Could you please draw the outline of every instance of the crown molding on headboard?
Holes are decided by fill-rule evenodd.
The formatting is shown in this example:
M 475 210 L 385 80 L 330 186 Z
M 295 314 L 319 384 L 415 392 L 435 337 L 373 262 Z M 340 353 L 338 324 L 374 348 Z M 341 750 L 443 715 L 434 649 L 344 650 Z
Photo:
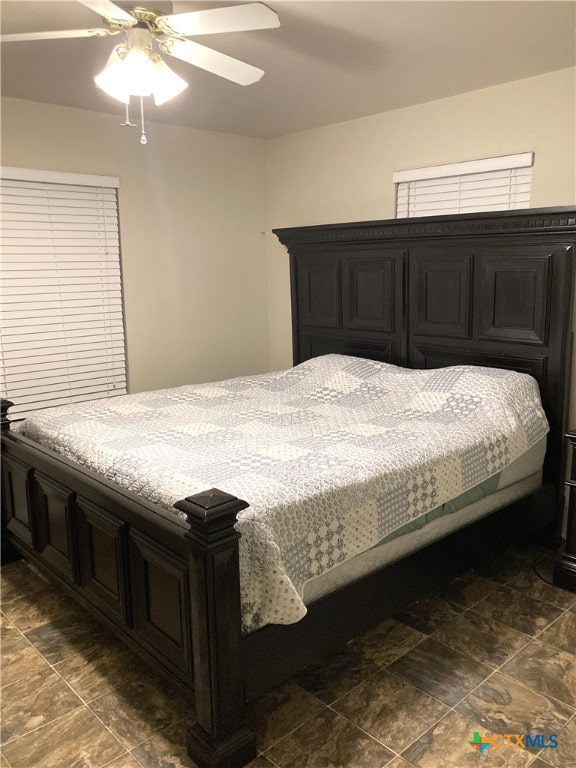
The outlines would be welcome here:
M 453 236 L 461 237 L 494 234 L 501 235 L 546 232 L 573 232 L 576 225 L 576 209 L 572 207 L 552 207 L 519 211 L 487 212 L 455 216 L 441 216 L 356 222 L 275 229 L 273 231 L 285 246 L 307 243 L 378 240 L 384 238 L 388 240 L 397 239 L 411 239 Z

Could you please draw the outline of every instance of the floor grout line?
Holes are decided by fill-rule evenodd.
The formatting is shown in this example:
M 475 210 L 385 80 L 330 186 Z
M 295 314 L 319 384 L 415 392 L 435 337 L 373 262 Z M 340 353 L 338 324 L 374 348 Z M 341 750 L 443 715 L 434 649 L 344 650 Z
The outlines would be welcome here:
M 27 738 L 31 734 L 36 733 L 48 725 L 52 725 L 62 719 L 85 706 L 82 702 L 80 704 L 67 712 L 62 714 L 46 723 L 43 723 L 36 727 L 31 729 L 26 733 L 12 739 L 10 739 L 2 743 L 1 748 L 3 752 L 6 746 L 13 745 L 21 739 Z
M 113 736 L 114 740 L 130 754 L 130 750 L 124 746 L 113 732 L 90 707 L 89 702 L 85 701 L 78 691 L 63 677 L 59 670 L 55 668 L 55 665 L 72 657 L 73 656 L 82 654 L 83 651 L 79 651 L 75 654 L 72 654 L 64 659 L 59 659 L 58 662 L 51 663 L 31 642 L 25 635 L 23 630 L 20 630 L 11 620 L 11 622 L 24 638 L 29 645 L 37 652 L 50 668 L 67 686 L 76 697 L 80 700 L 81 704 L 58 717 L 43 724 L 12 740 L 3 743 L 2 747 L 8 744 L 15 742 L 31 733 L 38 731 L 45 726 L 50 725 L 56 722 L 60 719 L 79 709 L 83 706 L 101 723 L 101 725 Z M 99 646 L 95 645 L 83 650 L 87 651 Z M 20 678 L 19 682 L 28 678 Z M 33 629 L 38 629 L 44 625 L 39 625 L 40 626 Z M 45 624 L 53 623 L 49 621 Z M 32 631 L 31 629 L 25 631 Z M 4 754 L 5 759 L 7 759 Z

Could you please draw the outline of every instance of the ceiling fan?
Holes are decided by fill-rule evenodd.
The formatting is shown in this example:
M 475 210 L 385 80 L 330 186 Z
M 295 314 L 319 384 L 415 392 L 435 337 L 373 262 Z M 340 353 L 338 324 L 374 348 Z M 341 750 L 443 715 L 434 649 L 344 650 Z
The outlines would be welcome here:
M 128 11 L 108 0 L 77 0 L 83 5 L 101 15 L 108 26 L 99 28 L 8 34 L 0 36 L 1 43 L 54 39 L 110 36 L 119 34 L 135 27 L 147 30 L 163 52 L 239 84 L 248 85 L 258 81 L 264 73 L 261 69 L 197 43 L 184 39 L 189 36 L 198 36 L 216 33 L 234 32 L 274 28 L 280 26 L 278 15 L 264 4 L 256 2 L 233 6 L 161 16 L 153 10 L 137 6 Z
M 169 68 L 155 49 L 240 85 L 249 85 L 259 81 L 264 73 L 262 69 L 186 38 L 211 34 L 275 28 L 280 26 L 278 15 L 265 5 L 259 2 L 165 15 L 146 7 L 136 6 L 127 10 L 108 0 L 77 0 L 82 4 L 102 16 L 106 26 L 97 28 L 6 34 L 0 36 L 0 43 L 72 38 L 113 36 L 125 33 L 125 42 L 114 48 L 104 70 L 94 78 L 98 86 L 114 98 L 126 104 L 126 125 L 132 125 L 127 111 L 131 95 L 139 96 L 143 123 L 143 96 L 153 95 L 157 106 L 171 99 L 187 87 L 188 83 Z M 143 125 L 141 143 L 146 143 Z

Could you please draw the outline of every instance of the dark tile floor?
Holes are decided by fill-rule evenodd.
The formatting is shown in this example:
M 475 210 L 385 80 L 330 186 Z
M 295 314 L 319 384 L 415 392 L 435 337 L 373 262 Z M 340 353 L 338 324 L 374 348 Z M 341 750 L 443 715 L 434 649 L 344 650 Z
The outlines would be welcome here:
M 433 594 L 349 644 L 341 652 L 260 699 L 250 708 L 249 721 L 257 735 L 260 754 L 250 768 L 440 768 L 447 767 L 576 768 L 576 595 L 548 585 L 535 574 L 534 567 L 549 580 L 552 558 L 546 550 L 524 545 L 454 581 L 441 594 Z M 165 683 L 62 594 L 21 561 L 2 567 L 2 715 L 0 768 L 191 768 L 180 741 L 183 725 L 191 716 L 191 703 Z M 482 753 L 469 744 L 477 732 L 483 739 L 494 734 L 557 734 L 558 748 L 507 746 L 504 738 Z

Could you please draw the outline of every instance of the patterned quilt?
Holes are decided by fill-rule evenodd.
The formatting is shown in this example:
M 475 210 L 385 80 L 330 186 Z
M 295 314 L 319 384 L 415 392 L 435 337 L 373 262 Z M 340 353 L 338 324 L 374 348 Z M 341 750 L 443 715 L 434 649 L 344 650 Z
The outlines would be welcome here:
M 501 471 L 546 434 L 548 428 L 535 380 L 526 374 L 466 365 L 432 370 L 411 370 L 355 357 L 328 355 L 305 362 L 287 371 L 124 396 L 43 410 L 26 420 L 25 434 L 166 509 L 179 499 L 214 486 L 248 501 L 251 506 L 239 515 L 243 627 L 248 632 L 269 623 L 293 623 L 307 613 L 301 596 L 306 582 L 373 546 L 391 532 Z

